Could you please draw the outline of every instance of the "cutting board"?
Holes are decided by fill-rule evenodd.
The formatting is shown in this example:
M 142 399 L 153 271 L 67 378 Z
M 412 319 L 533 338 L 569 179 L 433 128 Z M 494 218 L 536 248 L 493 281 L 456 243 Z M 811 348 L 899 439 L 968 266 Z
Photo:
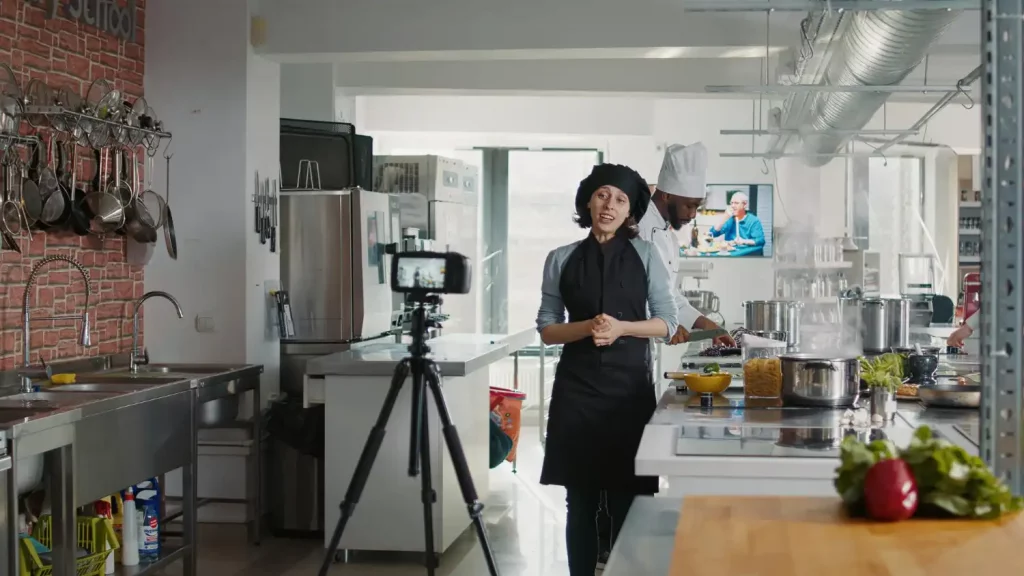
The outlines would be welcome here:
M 1024 575 L 1024 514 L 1009 516 L 997 521 L 940 520 L 912 520 L 899 523 L 880 523 L 846 517 L 837 498 L 790 497 L 686 497 L 683 501 L 669 576 L 938 576 L 942 575 L 971 576 Z

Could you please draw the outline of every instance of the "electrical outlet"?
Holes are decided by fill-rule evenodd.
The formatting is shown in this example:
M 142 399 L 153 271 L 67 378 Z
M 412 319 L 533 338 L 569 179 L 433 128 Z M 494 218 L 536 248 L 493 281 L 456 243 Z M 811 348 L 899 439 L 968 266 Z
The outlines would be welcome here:
M 201 316 L 197 315 L 195 319 L 195 328 L 197 332 L 204 333 L 211 333 L 215 331 L 215 325 L 214 318 L 206 316 Z

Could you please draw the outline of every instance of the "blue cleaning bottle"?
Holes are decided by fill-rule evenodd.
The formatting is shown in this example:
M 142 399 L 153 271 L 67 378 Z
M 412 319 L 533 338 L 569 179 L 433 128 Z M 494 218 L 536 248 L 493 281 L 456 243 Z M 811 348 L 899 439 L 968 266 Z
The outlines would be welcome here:
M 161 552 L 159 519 L 160 497 L 159 487 L 155 478 L 136 485 L 136 499 L 142 519 L 138 542 L 140 562 L 150 563 L 158 560 Z

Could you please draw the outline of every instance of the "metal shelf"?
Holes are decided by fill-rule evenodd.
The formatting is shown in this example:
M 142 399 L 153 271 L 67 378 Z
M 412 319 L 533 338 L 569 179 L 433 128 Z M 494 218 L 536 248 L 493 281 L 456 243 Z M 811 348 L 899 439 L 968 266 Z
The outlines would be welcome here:
M 121 122 L 103 119 L 90 115 L 65 109 L 58 106 L 25 106 L 23 114 L 25 116 L 35 115 L 48 116 L 70 116 L 77 117 L 79 121 L 84 120 L 89 122 L 105 124 L 118 129 L 140 132 L 148 136 L 156 137 L 162 139 L 172 137 L 171 133 L 160 130 L 153 130 L 140 127 L 130 126 Z
M 1024 336 L 1020 329 L 1024 322 L 1024 291 L 1020 285 L 1024 266 L 1021 227 L 1024 223 L 1024 170 L 1021 147 L 1024 140 L 1022 77 L 1022 44 L 1024 40 L 1024 0 L 983 0 L 981 17 L 983 46 L 982 115 L 985 140 L 982 196 L 985 202 L 982 224 L 981 366 L 983 387 L 981 413 L 980 452 L 985 461 L 1016 495 L 1024 494 L 1024 458 L 1021 453 L 1024 424 L 1022 417 L 1024 385 Z

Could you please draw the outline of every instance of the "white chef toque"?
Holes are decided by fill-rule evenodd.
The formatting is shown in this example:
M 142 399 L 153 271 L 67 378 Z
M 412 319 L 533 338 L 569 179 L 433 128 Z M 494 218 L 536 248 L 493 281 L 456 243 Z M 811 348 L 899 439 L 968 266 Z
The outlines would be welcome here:
M 692 198 L 706 198 L 707 151 L 703 144 L 699 142 L 688 146 L 673 144 L 666 147 L 665 154 L 658 180 L 657 189 L 671 195 Z

